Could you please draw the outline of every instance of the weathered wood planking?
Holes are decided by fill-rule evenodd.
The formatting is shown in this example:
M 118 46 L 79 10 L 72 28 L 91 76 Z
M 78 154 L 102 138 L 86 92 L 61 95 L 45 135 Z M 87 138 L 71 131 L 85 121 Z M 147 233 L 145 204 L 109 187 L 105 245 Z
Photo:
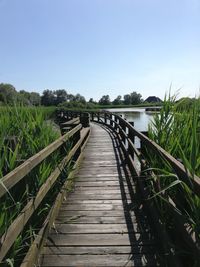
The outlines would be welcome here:
M 91 130 L 91 136 L 85 148 L 82 161 L 75 185 L 68 198 L 64 200 L 59 212 L 53 228 L 51 231 L 41 255 L 41 266 L 137 266 L 157 266 L 156 257 L 156 243 L 150 230 L 146 216 L 144 215 L 140 206 L 134 182 L 130 180 L 129 174 L 124 172 L 123 163 L 120 159 L 117 151 L 115 148 L 117 145 L 108 132 L 98 125 L 92 125 Z
M 122 267 L 123 266 L 150 266 L 155 267 L 155 262 L 151 257 L 150 259 L 146 256 L 142 256 L 142 258 L 139 254 L 135 254 L 133 258 L 131 254 L 112 254 L 106 255 L 108 254 L 100 255 L 59 255 L 55 254 L 53 255 L 47 255 L 47 257 L 44 257 L 43 264 L 43 266 L 50 267 L 58 266 L 56 267 L 65 266 L 63 267 L 70 266 L 77 266 L 75 267 L 83 266 L 94 267 L 99 266 L 103 267 L 107 266 L 111 267 L 116 266 Z

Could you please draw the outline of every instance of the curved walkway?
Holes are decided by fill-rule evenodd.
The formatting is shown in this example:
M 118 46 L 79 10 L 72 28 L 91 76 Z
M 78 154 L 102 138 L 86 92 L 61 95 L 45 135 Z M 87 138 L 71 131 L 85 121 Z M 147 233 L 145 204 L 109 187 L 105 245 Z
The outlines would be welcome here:
M 91 135 L 84 151 L 84 158 L 75 182 L 75 187 L 67 199 L 63 202 L 56 221 L 54 229 L 52 229 L 42 254 L 41 266 L 52 266 L 56 267 L 65 266 L 151 266 L 158 266 L 157 262 L 156 243 L 149 227 L 147 218 L 143 212 L 141 203 L 134 184 L 125 163 L 125 160 L 121 157 L 117 142 L 107 129 L 96 124 L 91 124 Z

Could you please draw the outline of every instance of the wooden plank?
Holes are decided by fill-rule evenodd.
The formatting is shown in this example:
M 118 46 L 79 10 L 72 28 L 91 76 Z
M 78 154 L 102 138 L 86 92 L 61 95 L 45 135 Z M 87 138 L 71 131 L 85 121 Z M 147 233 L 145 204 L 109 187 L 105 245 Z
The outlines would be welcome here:
M 91 156 L 92 154 L 94 159 L 96 158 L 99 158 L 99 156 L 102 160 L 102 152 L 99 152 L 97 151 L 92 153 L 90 152 L 84 153 L 84 157 L 87 158 L 87 157 L 90 158 Z M 113 151 L 107 152 L 104 151 L 103 155 L 107 158 L 108 157 L 113 156 Z
M 88 194 L 79 194 L 75 193 L 77 194 L 71 194 L 70 198 L 73 199 L 97 199 L 101 200 L 108 199 L 106 200 L 118 199 L 122 199 L 122 198 L 121 194 L 114 194 L 110 195 L 112 194 L 101 195 L 97 194 L 99 195 L 90 194 L 86 195 Z M 131 199 L 128 195 L 126 198 L 127 199 Z
M 70 218 L 68 217 L 79 216 L 89 217 L 106 216 L 114 216 L 112 217 L 122 216 L 123 218 L 124 214 L 124 213 L 122 209 L 120 210 L 111 211 L 99 210 L 82 210 L 76 211 L 78 210 L 72 211 L 67 211 L 67 212 L 64 210 L 60 210 L 59 214 L 57 218 L 59 220 L 64 220 Z
M 133 181 L 131 178 L 131 181 L 128 177 L 127 179 L 124 177 L 106 176 L 108 175 L 103 176 L 99 176 L 99 177 L 95 175 L 93 176 L 91 175 L 90 177 L 89 175 L 83 176 L 81 175 L 80 177 L 76 178 L 76 182 L 78 183 L 85 182 L 90 182 L 92 183 L 99 182 L 104 186 L 103 184 L 105 183 L 105 187 L 107 187 L 107 184 L 114 185 L 116 185 L 116 183 L 121 184 L 125 186 L 128 184 L 131 185 L 135 186 L 136 184 L 136 180 Z M 113 182 L 115 183 L 112 183 Z
M 75 187 L 74 195 L 75 194 L 88 194 L 86 195 L 95 194 L 109 195 L 116 194 L 121 194 L 121 190 L 120 189 L 115 187 L 111 187 L 106 190 L 102 189 L 102 187 L 99 187 L 95 188 L 94 186 L 93 190 L 87 190 L 87 187 Z M 128 189 L 126 193 L 128 194 Z
M 99 166 L 95 168 L 94 169 L 88 166 L 82 166 L 81 173 L 84 174 L 84 173 L 89 174 L 96 174 L 98 173 L 105 174 L 103 173 L 112 174 L 118 175 L 119 171 L 119 168 L 116 166 L 110 166 L 106 168 L 105 166 Z
M 117 245 L 122 246 L 130 245 L 130 242 L 129 235 L 125 233 L 126 234 L 80 234 L 82 235 L 74 234 L 52 234 L 51 232 L 51 235 L 46 244 L 48 246 L 119 246 Z M 134 241 L 135 245 L 137 244 L 150 245 L 155 243 L 154 240 L 145 239 L 141 239 L 141 235 L 135 232 L 134 237 Z
M 131 182 L 130 185 L 125 181 L 120 181 L 116 179 L 109 180 L 105 178 L 105 179 L 98 178 L 90 179 L 83 177 L 85 178 L 83 178 L 76 180 L 75 188 L 76 190 L 80 190 L 81 188 L 84 190 L 95 190 L 95 183 L 98 183 L 96 187 L 96 190 L 100 189 L 103 190 L 120 190 L 121 188 L 130 189 L 131 189 Z M 110 182 L 116 182 L 117 183 L 112 185 L 111 186 Z M 104 186 L 104 184 L 106 181 L 109 185 L 110 183 L 109 187 L 106 183 Z M 135 184 L 134 186 L 133 184 L 133 189 L 136 188 Z M 93 183 L 93 187 L 92 184 L 89 183 Z
M 121 234 L 128 233 L 141 233 L 143 237 L 147 238 L 151 238 L 151 232 L 149 228 L 141 227 L 137 223 L 131 224 L 89 224 L 91 223 L 85 224 L 58 224 L 58 223 L 51 229 L 51 233 L 55 233 L 60 234 L 58 233 L 68 234 L 72 233 L 71 234 L 75 233 L 78 234 L 83 233 L 87 234 L 92 233 L 113 233 L 111 234 L 117 233 Z
M 116 217 L 110 216 L 103 216 L 105 217 L 97 216 L 96 217 L 92 216 L 88 219 L 88 217 L 79 215 L 81 216 L 73 215 L 75 216 L 70 216 L 64 220 L 60 219 L 61 220 L 56 219 L 56 223 L 73 223 L 80 224 L 78 223 L 93 224 L 117 224 L 126 223 L 125 217 L 123 216 L 114 216 Z
M 101 204 L 101 206 L 98 202 L 98 204 L 88 204 L 84 203 L 86 204 L 72 204 L 62 205 L 61 210 L 62 211 L 69 211 L 86 210 L 105 210 L 121 210 L 123 209 L 123 205 L 115 204 Z
M 111 224 L 87 224 L 56 224 L 54 228 L 51 229 L 51 233 L 56 234 L 78 234 L 82 233 L 86 234 L 97 233 L 108 233 L 113 234 L 117 233 L 121 234 L 128 233 L 128 230 L 127 225 L 123 224 L 119 224 L 115 225 Z
M 144 224 L 147 220 L 145 216 L 143 215 L 138 215 L 131 211 L 130 212 L 121 210 L 115 211 L 95 211 L 97 210 L 91 211 L 92 210 L 86 211 L 88 210 L 83 211 L 79 210 L 81 211 L 60 211 L 57 217 L 57 219 L 59 222 L 66 223 L 70 220 L 76 221 L 76 219 L 83 218 L 89 219 L 88 220 L 88 222 L 93 219 L 90 217 L 97 217 L 99 216 L 100 218 L 107 217 L 124 217 L 125 219 L 125 215 L 130 221 L 130 219 L 135 222 L 143 223 Z
M 63 246 L 49 247 L 45 247 L 42 253 L 44 255 L 71 255 L 75 254 L 80 255 L 91 255 L 96 255 L 123 254 L 130 254 L 135 253 L 133 254 L 148 253 L 154 253 L 156 248 L 151 246 L 147 245 L 149 246 L 139 246 L 131 248 L 130 246 L 96 246 L 90 247 L 92 246 L 82 247 L 83 246 L 75 247 Z
M 63 201 L 63 207 L 66 204 L 85 204 L 83 203 L 88 204 L 122 204 L 122 200 L 75 200 L 77 199 L 73 200 L 69 198 L 67 200 Z
M 104 178 L 109 177 L 115 177 L 119 178 L 119 174 L 108 174 L 110 173 L 106 174 L 100 174 L 102 173 L 91 174 L 87 173 L 85 174 L 79 173 L 78 177 L 80 178 L 85 177 L 89 177 L 87 178 L 92 177 L 96 178 L 101 177 L 106 177 Z M 120 178 L 124 178 L 126 177 L 124 173 L 123 172 L 120 176 Z
M 94 191 L 109 193 L 119 193 L 121 192 L 121 188 L 120 190 L 119 188 L 115 186 L 111 187 L 107 187 L 101 186 L 103 187 L 98 187 L 94 188 L 96 187 L 79 186 L 75 186 L 74 189 L 77 193 L 84 192 L 89 192 L 87 193 L 93 192 L 94 189 Z M 129 189 L 127 185 L 126 185 L 122 187 L 125 192 L 128 192 L 128 188 Z
M 132 260 L 130 255 L 119 255 L 112 254 L 108 255 L 62 255 L 62 257 L 59 256 L 61 255 L 48 255 L 48 257 L 44 257 L 43 264 L 43 266 L 47 266 L 49 267 L 53 266 L 60 267 L 65 266 L 65 267 L 69 266 L 73 267 L 74 266 L 86 266 L 88 267 L 93 266 L 91 267 L 98 266 L 103 266 L 103 267 L 107 266 L 111 267 L 112 266 L 138 266 L 136 267 L 143 266 L 156 266 L 155 263 L 155 259 L 154 261 L 151 257 L 151 261 L 144 256 L 141 255 L 135 256 Z
M 117 161 L 112 160 L 114 161 L 98 161 L 100 162 L 96 161 L 90 161 L 84 164 L 84 167 L 87 168 L 89 167 L 90 169 L 93 164 L 94 168 L 95 166 L 100 167 L 108 167 L 106 168 L 110 167 L 114 167 L 116 168 L 118 166 L 116 162 Z
M 113 146 L 111 145 L 106 145 L 108 146 L 104 145 L 106 146 L 98 145 L 100 146 L 94 145 L 90 145 L 90 146 L 86 148 L 86 152 L 90 152 L 95 151 L 93 152 L 100 151 L 105 151 L 110 152 L 108 151 L 113 151 Z
M 83 181 L 79 182 L 77 179 L 76 183 L 76 187 L 80 186 L 83 187 L 85 186 L 90 187 L 101 187 L 103 186 L 112 187 L 116 186 L 119 187 L 119 181 L 96 181 L 92 182 L 94 181 L 89 182 L 91 181 L 87 182 L 81 182 Z
M 112 152 L 113 154 L 114 149 L 113 151 L 113 147 L 102 147 L 102 146 L 98 148 L 98 152 Z M 88 147 L 87 145 L 86 150 L 86 154 L 88 152 L 93 153 L 91 152 L 96 152 L 97 150 L 97 148 L 93 147 Z
M 76 182 L 97 182 L 112 181 L 116 181 L 116 182 L 120 180 L 123 180 L 123 179 L 118 178 L 120 177 L 115 177 L 109 176 L 111 177 L 107 176 L 109 177 L 89 177 L 85 176 L 87 177 L 78 177 L 76 180 Z M 124 180 L 125 181 L 125 178 Z
M 106 167 L 104 165 L 102 166 L 98 166 L 95 168 L 91 168 L 91 165 L 90 167 L 88 166 L 84 166 L 83 164 L 81 171 L 81 173 L 87 172 L 89 174 L 93 174 L 98 173 L 105 174 L 103 173 L 113 174 L 113 173 L 117 175 L 119 174 L 119 169 L 121 169 L 122 171 L 122 169 L 116 166 L 112 166 Z
M 102 160 L 102 155 L 96 155 L 92 154 L 92 156 L 91 154 L 87 155 L 87 158 L 85 154 L 84 157 L 85 158 L 86 158 L 88 162 L 88 163 L 93 162 L 103 161 Z M 115 156 L 111 155 L 104 155 L 104 161 L 111 161 L 109 160 L 113 161 L 117 161 L 116 160 Z

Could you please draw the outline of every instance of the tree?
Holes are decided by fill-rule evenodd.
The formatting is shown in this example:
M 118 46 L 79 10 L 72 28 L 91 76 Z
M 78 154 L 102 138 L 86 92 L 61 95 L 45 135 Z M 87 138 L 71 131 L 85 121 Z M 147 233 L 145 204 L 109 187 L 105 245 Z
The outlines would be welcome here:
M 99 104 L 102 105 L 110 105 L 110 99 L 109 95 L 103 95 L 99 101 Z
M 30 99 L 29 99 L 31 104 L 35 106 L 39 106 L 41 103 L 41 98 L 40 94 L 35 92 L 31 92 L 30 95 Z
M 88 102 L 90 103 L 94 103 L 94 102 L 93 98 L 90 98 Z
M 130 95 L 131 99 L 131 104 L 136 105 L 134 104 L 138 104 L 142 102 L 142 95 L 134 91 L 134 93 L 133 91 Z
M 142 98 L 141 94 L 138 93 L 134 91 L 130 94 L 128 94 L 124 95 L 124 104 L 129 105 L 134 105 L 138 104 L 142 102 L 142 101 L 141 97 Z
M 46 90 L 45 91 L 44 89 L 43 94 L 41 98 L 41 104 L 45 106 L 51 106 L 56 104 L 56 96 L 55 96 L 53 91 L 48 89 Z
M 90 98 L 88 102 L 88 103 L 93 104 L 95 104 L 92 106 L 94 106 L 98 103 L 92 98 Z
M 112 101 L 113 105 L 118 105 L 122 104 L 122 99 L 121 101 L 122 97 L 121 95 L 118 95 L 116 99 L 114 99 L 113 103 Z
M 16 102 L 17 98 L 17 92 L 14 86 L 10 84 L 2 83 L 0 85 L 0 101 L 2 101 L 3 103 L 10 104 L 14 104 L 12 103 Z
M 124 104 L 126 105 L 130 105 L 131 103 L 131 98 L 130 94 L 126 94 L 125 96 L 124 94 Z
M 54 90 L 54 94 L 56 98 L 56 102 L 55 104 L 57 105 L 63 103 L 67 101 L 68 94 L 67 94 L 66 90 L 62 89 L 60 89 L 55 91 Z
M 76 94 L 74 97 L 74 101 L 75 101 L 85 104 L 86 102 L 85 98 L 81 95 L 80 94 Z
M 67 100 L 68 102 L 73 101 L 74 101 L 74 95 L 72 94 L 68 94 L 67 96 Z
M 28 92 L 24 90 L 20 90 L 17 97 L 18 101 L 19 102 L 25 105 L 30 105 L 39 106 L 41 102 L 41 98 L 39 94 L 40 93 L 32 92 Z
M 25 105 L 29 105 L 31 104 L 30 101 L 30 93 L 25 91 L 26 90 L 20 90 L 17 96 L 17 101 L 21 104 Z

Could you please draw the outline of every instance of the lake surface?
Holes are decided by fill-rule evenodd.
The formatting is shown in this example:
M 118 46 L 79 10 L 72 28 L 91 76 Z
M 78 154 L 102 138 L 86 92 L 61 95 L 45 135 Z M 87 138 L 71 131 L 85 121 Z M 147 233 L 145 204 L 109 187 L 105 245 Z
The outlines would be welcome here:
M 126 118 L 128 122 L 129 121 L 134 121 L 134 127 L 139 131 L 147 131 L 148 129 L 148 125 L 151 121 L 153 118 L 154 113 L 152 112 L 145 112 L 145 107 L 141 108 L 120 108 L 106 109 L 109 111 L 113 113 L 115 113 L 119 115 L 122 115 L 122 118 Z

